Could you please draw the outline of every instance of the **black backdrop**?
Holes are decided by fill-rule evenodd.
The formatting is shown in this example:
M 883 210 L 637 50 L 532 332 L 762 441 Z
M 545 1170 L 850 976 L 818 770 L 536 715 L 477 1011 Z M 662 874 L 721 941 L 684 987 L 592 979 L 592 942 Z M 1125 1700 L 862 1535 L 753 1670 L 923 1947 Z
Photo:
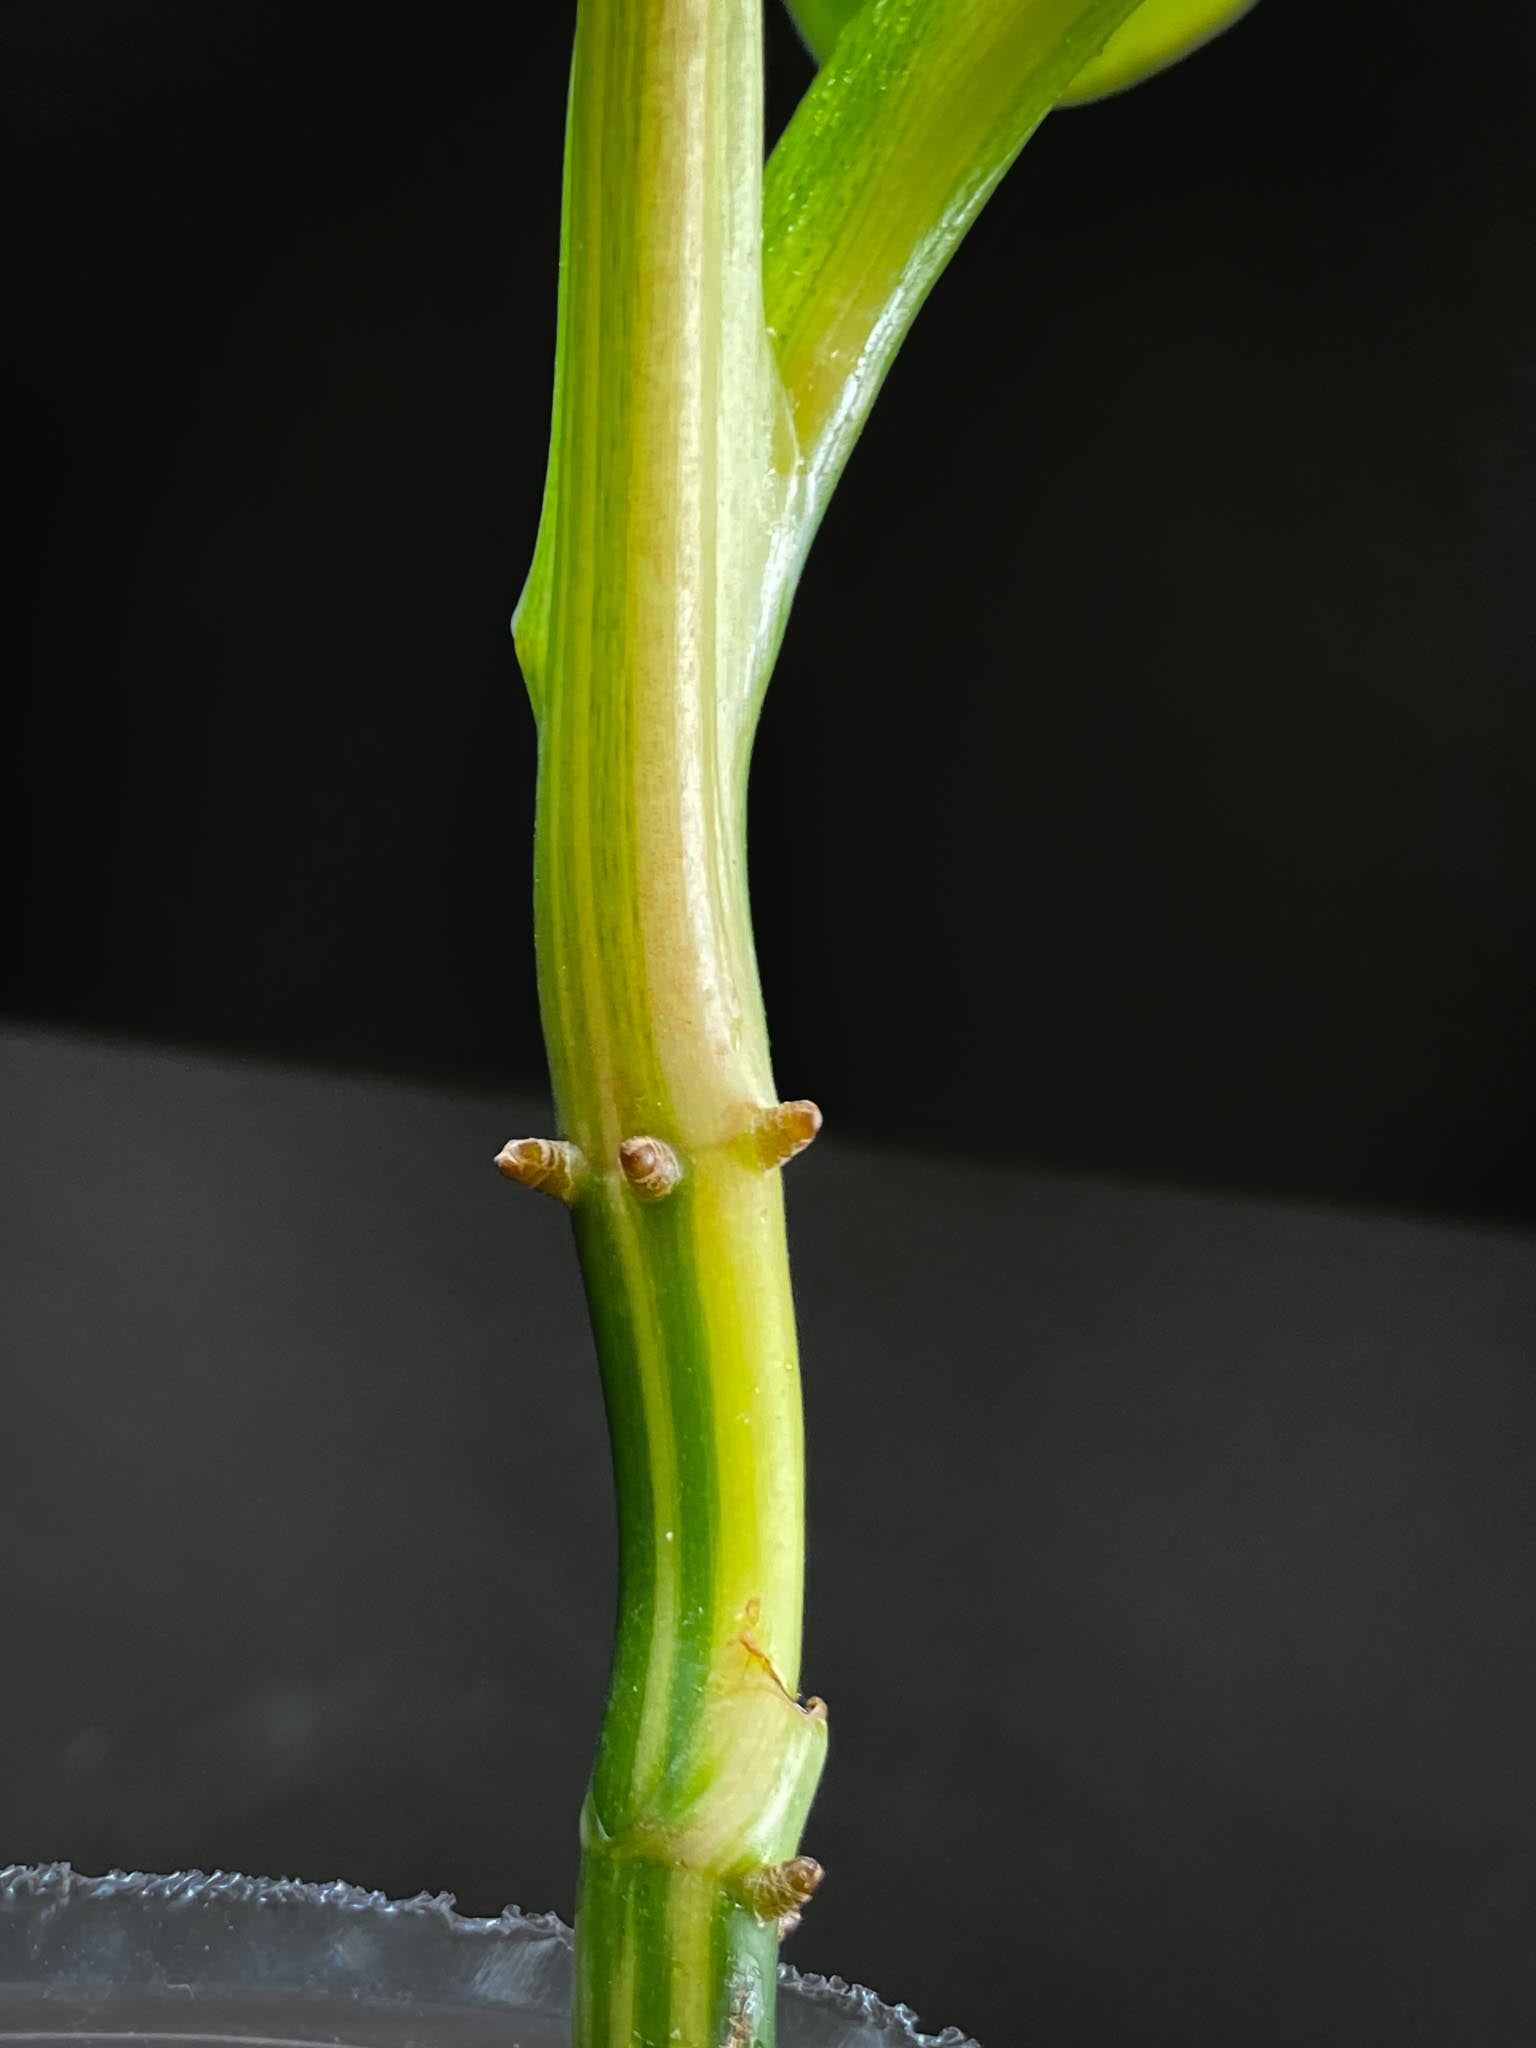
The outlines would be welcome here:
M 754 890 L 782 1083 L 856 1133 L 1126 1172 L 1480 1213 L 1531 1214 L 1532 875 L 1536 872 L 1530 481 L 1535 445 L 1528 97 L 1536 29 L 1510 0 L 1471 0 L 1451 21 L 1366 0 L 1270 0 L 1235 35 L 1139 95 L 1048 123 L 953 268 L 906 349 L 816 548 L 766 715 L 754 794 Z M 16 907 L 7 932 L 7 1004 L 17 1014 L 382 1067 L 532 1082 L 541 1073 L 526 909 L 533 739 L 505 628 L 535 527 L 547 408 L 567 7 L 296 6 L 284 0 L 56 0 L 5 10 L 3 72 L 18 218 L 8 232 L 9 729 Z M 772 112 L 782 120 L 808 73 L 792 31 L 771 16 Z

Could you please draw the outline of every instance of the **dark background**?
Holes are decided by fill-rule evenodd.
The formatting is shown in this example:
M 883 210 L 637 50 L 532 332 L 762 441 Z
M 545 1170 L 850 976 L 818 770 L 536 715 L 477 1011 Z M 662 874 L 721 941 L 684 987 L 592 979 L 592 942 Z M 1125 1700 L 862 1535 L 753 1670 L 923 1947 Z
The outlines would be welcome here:
M 1536 1214 L 1531 1136 L 1536 763 L 1530 85 L 1536 26 L 1509 0 L 1469 0 L 1453 20 L 1364 0 L 1269 0 L 1236 34 L 1137 95 L 1049 122 L 975 232 L 905 350 L 816 547 L 765 716 L 755 788 L 754 894 L 782 1084 L 856 1133 L 1143 1174 L 1507 1216 Z M 8 317 L 10 801 L 19 894 L 4 976 L 15 1013 L 378 1067 L 529 1083 L 541 1076 L 527 911 L 533 735 L 505 628 L 535 532 L 548 408 L 567 7 L 296 6 L 277 0 L 53 0 L 5 11 L 2 85 L 14 149 Z M 792 31 L 770 10 L 772 110 L 782 120 L 809 73 Z
M 1436 22 L 1375 4 L 1269 0 L 1226 41 L 1134 97 L 1049 122 L 961 254 L 905 349 L 817 544 L 766 711 L 754 794 L 754 890 L 781 1085 L 822 1100 L 830 1131 L 792 1184 L 811 1438 L 813 1576 L 806 1681 L 833 1700 L 839 1743 L 811 1843 L 833 1871 L 796 1950 L 973 2028 L 988 2046 L 1528 2048 L 1536 2002 L 1536 1653 L 1532 879 L 1536 875 L 1530 82 L 1536 38 L 1527 10 L 1482 0 Z M 0 16 L 13 220 L 7 238 L 7 873 L 1 1484 L 13 1563 L 0 1607 L 0 1857 L 249 1867 L 570 1909 L 571 1826 L 600 1701 L 611 1537 L 597 1397 L 561 1218 L 498 1183 L 486 1155 L 544 1114 L 527 902 L 533 738 L 505 627 L 531 545 L 544 463 L 567 9 L 52 0 Z M 791 32 L 769 13 L 775 118 L 809 75 Z

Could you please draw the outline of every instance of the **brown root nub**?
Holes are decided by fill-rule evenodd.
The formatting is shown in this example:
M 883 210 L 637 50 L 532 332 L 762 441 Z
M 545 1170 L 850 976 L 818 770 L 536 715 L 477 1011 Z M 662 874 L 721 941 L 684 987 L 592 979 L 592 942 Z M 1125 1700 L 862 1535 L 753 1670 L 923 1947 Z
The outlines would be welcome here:
M 584 1162 L 578 1147 L 565 1142 L 540 1138 L 525 1138 L 509 1141 L 496 1158 L 495 1163 L 501 1173 L 510 1179 L 567 1203 L 572 1201 Z
M 780 1103 L 760 1112 L 755 1120 L 754 1132 L 759 1160 L 765 1169 L 781 1167 L 810 1145 L 821 1129 L 823 1118 L 819 1107 L 812 1101 L 801 1099 Z
M 799 1855 L 784 1862 L 752 1869 L 742 1875 L 738 1887 L 743 1900 L 760 1921 L 776 1923 L 783 1935 L 799 1924 L 800 1912 L 821 1884 L 824 1874 L 822 1866 L 811 1857 Z
M 634 1136 L 621 1141 L 618 1154 L 621 1170 L 637 1198 L 646 1202 L 659 1202 L 673 1191 L 682 1177 L 681 1163 L 673 1149 L 662 1140 L 649 1136 Z
M 733 1995 L 731 2011 L 728 2017 L 728 2031 L 721 2048 L 751 2048 L 756 2035 L 756 2029 L 753 2013 L 753 2001 L 749 1992 L 739 1987 Z

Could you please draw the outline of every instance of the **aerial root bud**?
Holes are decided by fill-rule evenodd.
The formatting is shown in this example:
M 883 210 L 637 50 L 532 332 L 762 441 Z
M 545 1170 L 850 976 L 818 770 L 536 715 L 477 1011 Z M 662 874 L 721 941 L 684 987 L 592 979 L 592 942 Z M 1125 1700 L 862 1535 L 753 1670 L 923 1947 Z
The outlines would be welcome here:
M 676 1187 L 682 1176 L 682 1166 L 675 1151 L 662 1140 L 649 1136 L 635 1136 L 623 1140 L 618 1149 L 620 1167 L 635 1196 L 643 1202 L 652 1203 L 665 1199 Z
M 573 1200 L 585 1163 L 579 1148 L 567 1142 L 540 1138 L 510 1140 L 496 1157 L 495 1163 L 500 1172 L 509 1179 L 566 1203 Z
M 744 1902 L 761 1922 L 777 1924 L 781 1936 L 786 1935 L 799 1925 L 802 1909 L 821 1884 L 824 1874 L 822 1866 L 811 1857 L 799 1855 L 786 1861 L 748 1870 L 737 1883 Z
M 810 1145 L 821 1129 L 823 1118 L 819 1107 L 810 1100 L 800 1099 L 781 1103 L 759 1112 L 754 1122 L 753 1131 L 759 1161 L 766 1170 L 782 1166 Z

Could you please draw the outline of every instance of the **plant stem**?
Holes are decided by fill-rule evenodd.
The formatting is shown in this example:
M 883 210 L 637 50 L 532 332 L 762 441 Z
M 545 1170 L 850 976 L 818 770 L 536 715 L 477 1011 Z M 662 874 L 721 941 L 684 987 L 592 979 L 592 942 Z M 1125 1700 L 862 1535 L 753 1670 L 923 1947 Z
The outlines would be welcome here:
M 760 0 L 581 0 L 572 77 L 555 443 L 538 557 L 517 625 L 540 726 L 536 915 L 544 1022 L 562 1131 L 581 1153 L 572 1209 L 609 1409 L 622 1540 L 618 1638 L 607 1714 L 584 1818 L 575 2038 L 586 2048 L 716 2048 L 728 2039 L 770 2043 L 778 1925 L 751 1904 L 756 1873 L 792 1858 L 825 1750 L 825 1715 L 796 1701 L 802 1598 L 803 1467 L 798 1372 L 779 1176 L 771 1164 L 774 1094 L 750 931 L 743 858 L 748 711 L 765 653 L 760 599 L 794 479 L 793 452 L 762 316 Z
M 814 1107 L 776 1102 L 744 878 L 746 779 L 754 721 L 800 564 L 830 487 L 916 307 L 997 176 L 1074 69 L 1135 4 L 1125 0 L 876 0 L 847 30 L 776 154 L 764 242 L 760 0 L 579 0 L 567 136 L 555 415 L 539 542 L 514 629 L 540 733 L 535 897 L 541 1007 L 563 1140 L 510 1145 L 505 1170 L 570 1201 L 611 1422 L 620 1532 L 619 1624 L 610 1694 L 583 1822 L 575 2015 L 576 2048 L 772 2048 L 778 1931 L 820 1874 L 795 1852 L 826 1749 L 825 1710 L 798 1700 L 803 1566 L 803 1466 L 798 1370 L 778 1165 L 815 1131 Z

